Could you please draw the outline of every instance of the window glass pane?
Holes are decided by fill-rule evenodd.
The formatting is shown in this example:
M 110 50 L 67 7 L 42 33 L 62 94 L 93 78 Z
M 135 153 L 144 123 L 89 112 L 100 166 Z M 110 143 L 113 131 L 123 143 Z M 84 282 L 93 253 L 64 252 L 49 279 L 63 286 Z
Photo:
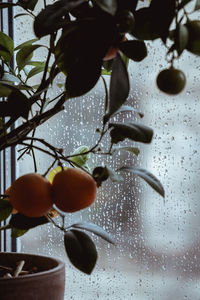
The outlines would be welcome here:
M 158 90 L 155 83 L 158 72 L 168 66 L 165 57 L 166 50 L 158 40 L 151 42 L 147 42 L 148 52 L 148 57 L 140 63 L 130 63 L 129 67 L 131 84 L 131 89 L 128 103 L 144 113 L 144 118 L 140 119 L 138 115 L 129 112 L 114 117 L 115 121 L 129 120 L 141 123 L 154 129 L 154 138 L 150 145 L 135 144 L 125 141 L 121 145 L 133 145 L 139 147 L 140 153 L 138 157 L 125 151 L 118 151 L 111 157 L 96 155 L 90 157 L 88 164 L 91 170 L 97 165 L 107 164 L 116 169 L 124 164 L 136 166 L 146 169 L 156 175 L 165 187 L 165 201 L 141 179 L 133 175 L 123 174 L 124 182 L 117 184 L 108 180 L 99 188 L 96 201 L 90 208 L 67 216 L 66 224 L 71 224 L 81 221 L 89 221 L 99 225 L 115 236 L 116 246 L 108 244 L 95 236 L 91 236 L 96 243 L 99 254 L 97 266 L 90 276 L 85 275 L 74 269 L 67 259 L 64 249 L 62 233 L 49 224 L 32 230 L 21 238 L 21 251 L 44 254 L 60 257 L 66 261 L 66 299 L 81 299 L 90 300 L 97 299 L 116 300 L 124 299 L 128 300 L 135 299 L 139 300 L 156 299 L 168 300 L 176 298 L 198 300 L 200 283 L 198 276 L 199 270 L 199 184 L 198 180 L 200 168 L 199 145 L 199 128 L 200 124 L 198 114 L 200 108 L 198 87 L 199 69 L 197 57 L 184 52 L 176 67 L 183 70 L 187 79 L 187 85 L 184 91 L 178 96 L 168 96 Z M 65 110 L 37 129 L 37 136 L 44 138 L 54 146 L 63 148 L 66 154 L 70 154 L 78 147 L 82 145 L 93 146 L 100 136 L 94 131 L 101 126 L 102 117 L 104 109 L 104 90 L 103 83 L 100 79 L 97 85 L 90 93 L 82 97 L 65 102 Z M 24 17 L 24 22 L 16 20 L 17 27 L 16 36 L 17 44 L 21 43 L 27 35 L 31 37 L 28 18 Z M 32 157 L 26 155 L 18 164 L 19 175 L 33 171 L 33 164 Z M 36 152 L 38 160 L 38 172 L 44 173 L 52 161 L 47 155 Z M 49 96 L 59 94 L 59 88 L 55 83 Z M 63 83 L 63 78 L 60 74 L 56 83 Z M 107 146 L 106 140 L 101 146 L 106 152 Z M 38 54 L 38 59 L 45 55 L 45 51 Z M 109 77 L 105 76 L 107 83 L 109 83 Z M 35 78 L 35 85 L 39 78 Z

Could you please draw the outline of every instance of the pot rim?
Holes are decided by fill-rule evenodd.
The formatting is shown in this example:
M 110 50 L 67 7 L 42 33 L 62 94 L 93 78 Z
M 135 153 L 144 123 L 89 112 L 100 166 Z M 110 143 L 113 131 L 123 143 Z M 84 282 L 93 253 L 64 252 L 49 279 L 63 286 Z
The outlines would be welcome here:
M 37 272 L 37 273 L 30 274 L 26 274 L 21 276 L 8 278 L 0 278 L 0 280 L 7 281 L 20 280 L 18 281 L 25 279 L 30 279 L 39 276 L 44 276 L 54 274 L 58 272 L 65 267 L 65 263 L 61 260 L 57 258 L 44 255 L 28 253 L 18 252 L 0 252 L 0 256 L 3 256 L 4 254 L 13 255 L 11 256 L 20 255 L 27 257 L 38 257 L 46 259 L 49 259 L 57 263 L 57 266 L 50 268 L 52 269 Z

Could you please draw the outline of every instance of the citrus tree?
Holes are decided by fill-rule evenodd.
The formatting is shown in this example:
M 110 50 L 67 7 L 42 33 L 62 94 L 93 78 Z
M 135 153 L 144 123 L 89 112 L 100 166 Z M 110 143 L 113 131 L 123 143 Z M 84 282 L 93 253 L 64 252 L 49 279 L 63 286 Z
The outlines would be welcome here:
M 166 49 L 166 62 L 170 66 L 160 71 L 155 82 L 161 91 L 170 95 L 177 95 L 184 89 L 186 82 L 184 71 L 176 68 L 175 64 L 184 51 L 188 51 L 196 55 L 200 55 L 200 21 L 193 18 L 193 13 L 200 9 L 200 0 L 154 0 L 145 2 L 138 0 L 59 0 L 49 4 L 44 0 L 42 9 L 38 12 L 37 7 L 39 0 L 20 0 L 16 3 L 0 3 L 0 10 L 20 6 L 25 13 L 15 16 L 19 18 L 25 14 L 31 16 L 35 38 L 15 46 L 12 38 L 0 31 L 0 98 L 0 151 L 17 144 L 21 149 L 20 159 L 26 153 L 32 154 L 34 169 L 14 181 L 9 189 L 0 198 L 0 221 L 7 220 L 7 225 L 0 230 L 10 229 L 12 237 L 19 237 L 32 228 L 50 222 L 64 233 L 64 242 L 67 255 L 74 266 L 90 275 L 96 263 L 97 253 L 95 245 L 85 231 L 93 232 L 112 244 L 114 239 L 99 226 L 89 223 L 80 223 L 65 227 L 65 213 L 73 212 L 87 207 L 95 201 L 96 189 L 103 186 L 103 182 L 109 178 L 114 181 L 120 181 L 122 172 L 137 175 L 143 179 L 164 198 L 164 188 L 158 179 L 148 171 L 125 164 L 115 171 L 108 165 L 97 166 L 91 171 L 86 167 L 89 155 L 101 154 L 110 156 L 119 149 L 138 155 L 139 150 L 131 143 L 151 143 L 154 130 L 140 123 L 126 122 L 115 122 L 112 117 L 125 111 L 133 111 L 142 118 L 142 113 L 133 107 L 126 105 L 130 90 L 129 61 L 140 62 L 148 55 L 146 41 L 161 39 L 163 45 Z M 99 80 L 103 81 L 105 92 L 104 115 L 102 115 L 102 127 L 94 130 L 94 134 L 98 133 L 99 137 L 95 145 L 79 147 L 74 153 L 68 153 L 66 149 L 62 149 L 37 136 L 37 127 L 64 109 L 65 102 L 84 95 L 93 89 Z M 38 174 L 37 159 L 33 153 L 38 149 L 54 159 L 44 174 Z M 60 94 L 53 98 L 49 93 L 59 73 L 65 77 Z M 36 61 L 32 58 L 42 47 L 46 50 L 45 58 Z M 32 77 L 38 74 L 42 77 L 38 85 L 30 84 Z M 106 150 L 100 147 L 105 137 L 110 137 Z M 119 145 L 125 140 L 130 141 L 130 146 Z M 110 76 L 109 87 L 104 76 Z M 186 11 L 189 3 L 191 12 Z M 49 43 L 43 43 L 44 36 Z M 59 214 L 60 220 L 53 218 Z M 31 67 L 27 73 L 27 66 Z

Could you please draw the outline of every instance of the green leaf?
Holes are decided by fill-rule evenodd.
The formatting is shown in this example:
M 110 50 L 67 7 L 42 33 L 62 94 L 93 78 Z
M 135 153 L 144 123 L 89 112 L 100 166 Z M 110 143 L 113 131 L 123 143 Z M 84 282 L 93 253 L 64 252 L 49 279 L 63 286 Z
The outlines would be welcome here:
M 4 199 L 0 199 L 0 222 L 7 219 L 10 215 L 12 211 L 12 206 L 9 201 Z
M 164 189 L 162 185 L 158 179 L 151 173 L 146 170 L 138 168 L 131 167 L 127 167 L 125 166 L 120 168 L 119 167 L 118 171 L 123 171 L 132 173 L 137 175 L 143 179 L 156 191 L 162 196 L 164 197 L 165 195 Z
M 21 49 L 27 46 L 29 46 L 38 41 L 40 39 L 34 38 L 36 39 L 32 39 L 22 43 L 17 46 L 14 50 L 16 51 Z
M 34 67 L 28 74 L 26 79 L 28 80 L 30 78 L 44 71 L 44 66 L 36 66 L 38 67 Z
M 152 0 L 150 4 L 150 8 L 153 20 L 154 26 L 158 28 L 159 29 L 159 33 L 162 40 L 165 44 L 169 33 L 169 29 L 172 22 L 175 17 L 176 13 L 176 0 L 170 0 L 162 2 L 158 0 Z
M 80 166 L 84 166 L 88 160 L 90 155 L 88 154 L 90 153 L 85 154 L 83 154 L 89 150 L 90 149 L 86 146 L 81 146 L 79 147 L 75 150 L 70 158 L 71 161 Z M 76 155 L 79 154 L 81 155 Z M 73 156 L 74 155 L 76 156 Z
M 137 147 L 120 146 L 113 146 L 113 150 L 115 151 L 119 151 L 121 150 L 130 152 L 136 155 L 137 156 L 139 155 L 140 151 Z
M 22 116 L 23 118 L 28 119 L 28 116 L 31 105 L 29 100 L 23 93 L 18 90 L 13 90 L 8 97 L 7 102 L 9 106 L 10 115 L 18 117 L 18 116 Z M 16 108 L 17 106 L 17 110 Z
M 91 274 L 92 271 L 96 264 L 97 258 L 97 251 L 95 245 L 89 236 L 83 232 L 82 232 L 78 230 L 70 230 L 65 233 L 64 238 L 65 249 L 69 259 L 74 266 L 81 271 L 87 274 Z
M 11 228 L 11 236 L 12 238 L 16 238 L 20 237 L 29 231 L 27 230 L 23 229 L 25 230 L 14 228 L 15 227 Z
M 128 74 L 127 69 L 121 57 L 118 53 L 113 63 L 110 84 L 110 91 L 108 107 L 108 111 L 104 117 L 104 123 L 106 123 L 109 119 L 112 114 L 113 114 L 123 105 L 127 98 L 129 94 L 130 87 Z
M 14 49 L 14 45 L 13 41 L 9 36 L 2 32 L 0 32 L 0 57 L 2 57 L 6 62 L 10 62 L 11 59 L 13 55 Z
M 90 91 L 95 85 L 99 79 L 100 75 L 101 75 L 102 61 L 108 49 L 114 33 L 115 29 L 111 16 L 102 23 L 100 19 L 90 19 L 80 23 L 77 27 L 72 24 L 72 28 L 62 35 L 56 47 L 57 51 L 57 56 L 62 58 L 58 61 L 62 66 L 62 70 L 67 76 L 65 85 L 68 98 L 69 97 L 78 97 Z
M 135 108 L 127 105 L 123 105 L 113 114 L 115 115 L 122 112 L 132 111 L 137 113 L 141 119 L 142 118 L 144 117 L 144 114 Z
M 147 48 L 145 43 L 143 42 L 145 41 L 133 40 L 127 40 L 129 41 L 125 41 L 121 43 L 120 42 L 119 48 L 126 56 L 134 61 L 139 62 L 143 60 L 147 55 Z
M 38 67 L 45 67 L 46 63 L 47 62 L 35 61 L 29 61 L 25 64 L 28 65 Z
M 115 244 L 114 239 L 101 227 L 95 224 L 91 223 L 78 223 L 74 224 L 70 227 L 86 230 L 95 234 L 98 236 L 99 236 L 103 239 L 112 244 Z
M 104 11 L 114 16 L 117 10 L 117 0 L 96 0 L 95 3 Z
M 109 75 L 110 77 L 111 73 L 111 72 L 104 69 L 102 69 L 101 74 L 102 75 Z
M 5 97 L 10 96 L 8 95 L 12 92 L 12 88 L 11 90 L 8 86 L 6 86 L 0 82 L 0 97 Z
M 23 230 L 27 230 L 35 227 L 41 225 L 45 224 L 49 222 L 47 218 L 45 217 L 29 217 L 22 215 L 24 214 L 18 213 L 17 214 L 13 214 L 9 222 L 9 225 L 12 227 Z
M 84 0 L 70 1 L 63 0 L 59 0 L 61 1 L 57 1 L 53 4 L 49 5 L 47 5 L 45 9 L 41 10 L 41 11 L 35 19 L 34 24 L 34 29 L 35 35 L 39 38 L 52 33 L 56 31 L 64 25 L 66 21 L 62 18 L 65 16 L 66 17 L 70 11 L 78 6 L 82 3 L 86 1 Z
M 150 143 L 152 139 L 153 135 L 153 130 L 150 128 L 146 126 L 140 124 L 132 123 L 111 123 L 110 122 L 109 127 L 113 129 L 110 132 L 111 139 L 112 143 L 117 143 L 126 139 L 127 138 L 134 141 L 145 143 Z
M 17 4 L 24 8 L 24 9 L 28 9 L 32 11 L 33 11 L 38 1 L 39 0 L 19 0 Z
M 27 63 L 29 61 L 30 61 L 33 55 L 33 52 L 40 47 L 44 46 L 42 45 L 28 45 L 30 46 L 26 46 L 20 49 L 17 53 L 16 57 L 17 65 L 20 71 L 21 70 L 22 70 Z
M 19 83 L 21 82 L 19 78 L 18 77 L 13 75 L 9 73 L 7 73 L 5 72 L 3 77 L 2 78 L 3 81 L 8 81 L 14 83 L 12 84 Z
M 181 55 L 183 51 L 187 46 L 189 38 L 189 34 L 188 30 L 186 26 L 179 23 L 176 29 L 174 35 L 175 33 L 175 48 L 177 51 L 179 56 Z
M 12 112 L 10 111 L 10 107 L 8 103 L 5 101 L 0 101 L 0 115 L 1 117 L 12 116 Z

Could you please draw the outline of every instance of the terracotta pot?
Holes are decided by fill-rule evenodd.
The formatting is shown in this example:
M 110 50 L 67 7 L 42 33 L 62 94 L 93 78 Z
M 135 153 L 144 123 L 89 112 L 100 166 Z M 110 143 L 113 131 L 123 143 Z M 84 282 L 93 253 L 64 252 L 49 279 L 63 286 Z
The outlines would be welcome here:
M 8 278 L 0 278 L 0 300 L 12 300 L 16 299 L 25 300 L 64 300 L 65 274 L 65 268 L 64 263 L 59 260 L 54 258 L 36 255 L 19 253 L 10 253 L 4 252 L 0 254 L 0 265 L 11 267 L 15 266 L 15 263 L 24 259 L 25 263 L 24 269 L 28 268 L 32 266 L 37 266 L 40 271 L 36 273 L 16 277 Z

